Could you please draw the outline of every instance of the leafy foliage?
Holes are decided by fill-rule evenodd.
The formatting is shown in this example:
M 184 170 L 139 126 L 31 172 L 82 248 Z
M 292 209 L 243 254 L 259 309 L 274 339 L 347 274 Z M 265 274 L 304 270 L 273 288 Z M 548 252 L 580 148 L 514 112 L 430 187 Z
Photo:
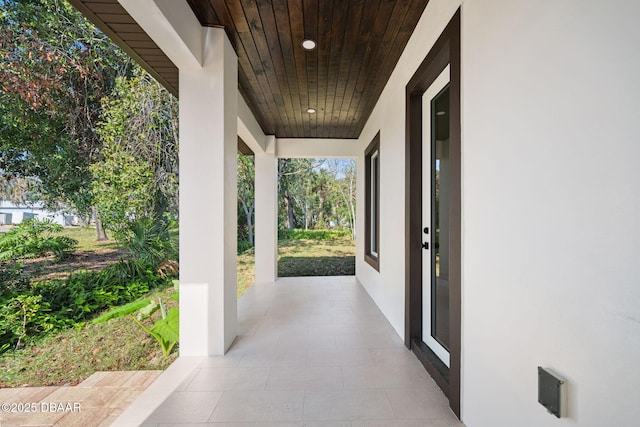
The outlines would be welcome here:
M 147 294 L 150 290 L 169 285 L 169 279 L 161 277 L 151 268 L 139 260 L 122 260 L 98 272 L 79 272 L 62 281 L 58 280 L 42 281 L 19 287 L 0 287 L 0 347 L 15 347 L 23 343 L 26 337 L 33 339 L 49 332 L 63 329 L 73 326 L 80 326 L 100 311 L 129 303 Z M 29 312 L 28 321 L 24 321 L 24 312 Z M 37 301 L 29 298 L 37 296 Z
M 253 248 L 249 241 L 243 240 L 238 240 L 237 245 L 237 253 L 240 254 L 241 254 Z
M 278 230 L 278 236 L 279 240 L 332 240 L 346 237 L 350 235 L 350 231 L 346 230 L 327 230 L 323 229 L 317 230 L 291 229 Z
M 280 229 L 322 229 L 340 227 L 346 227 L 351 229 L 353 234 L 355 223 L 355 162 L 351 160 L 305 159 L 280 159 L 278 172 L 279 184 L 279 205 L 278 212 Z
M 129 251 L 130 256 L 156 268 L 165 261 L 178 259 L 178 238 L 177 225 L 175 222 L 163 221 L 155 221 L 148 218 L 144 218 L 137 221 L 131 222 L 127 224 L 128 234 L 123 240 L 124 247 Z
M 24 271 L 23 262 L 11 260 L 12 261 L 0 261 L 0 289 L 4 288 L 13 289 L 26 287 L 29 283 L 29 277 Z
M 139 326 L 155 338 L 162 350 L 164 358 L 168 357 L 172 350 L 179 340 L 179 310 L 176 306 L 167 311 L 161 300 L 159 304 L 162 309 L 162 317 L 159 319 L 149 328 L 136 318 L 133 319 Z
M 135 312 L 151 304 L 151 300 L 140 300 L 126 304 L 104 314 L 92 320 L 93 324 L 101 323 L 109 320 L 115 318 L 121 317 Z
M 94 320 L 94 323 L 101 323 L 111 319 L 124 316 L 130 314 L 135 323 L 156 339 L 162 350 L 164 358 L 168 357 L 172 350 L 179 340 L 179 310 L 176 306 L 167 311 L 167 307 L 159 297 L 157 303 L 147 300 L 139 301 L 113 310 Z M 152 317 L 159 310 L 161 315 L 152 325 L 148 326 L 144 322 Z M 174 279 L 173 284 L 177 291 L 178 282 L 178 281 Z M 138 311 L 136 317 L 131 313 Z M 177 298 L 177 292 L 172 295 Z
M 100 109 L 100 99 L 111 92 L 117 76 L 126 75 L 132 67 L 126 55 L 66 1 L 22 0 L 4 0 L 2 4 L 0 46 L 0 131 L 0 168 L 5 176 L 36 177 L 47 202 L 62 201 L 69 203 L 82 213 L 88 213 L 93 202 L 90 190 L 92 178 L 88 166 L 100 158 L 101 141 L 95 131 Z
M 45 386 L 76 385 L 98 371 L 147 370 L 164 370 L 178 357 L 175 351 L 167 358 L 163 358 L 155 339 L 126 316 L 98 324 L 89 323 L 82 327 L 69 328 L 63 331 L 50 333 L 36 340 L 17 351 L 13 351 L 0 355 L 0 387 L 22 387 L 27 384 L 32 387 Z M 155 300 L 159 297 L 166 301 L 174 290 L 167 288 L 154 290 L 148 295 L 147 299 Z M 167 306 L 176 305 L 171 301 L 167 301 Z
M 4 176 L 4 178 L 0 172 L 0 200 L 7 200 L 13 203 L 22 205 L 37 201 L 40 196 L 39 193 L 39 184 L 35 179 L 27 178 L 15 177 L 9 174 Z
M 116 80 L 116 88 L 110 96 L 103 99 L 101 118 L 97 131 L 104 142 L 101 159 L 90 166 L 93 179 L 92 191 L 106 227 L 114 231 L 119 240 L 128 234 L 128 223 L 146 218 L 161 222 L 166 215 L 176 219 L 178 212 L 178 199 L 177 101 L 167 91 L 145 74 L 141 74 L 128 79 L 120 78 Z
M 58 260 L 64 259 L 74 251 L 77 245 L 77 240 L 64 236 L 55 235 L 63 230 L 63 227 L 47 219 L 42 221 L 32 218 L 23 221 L 18 226 L 11 229 L 0 236 L 0 260 L 5 261 L 23 258 L 32 258 L 45 256 L 51 254 Z

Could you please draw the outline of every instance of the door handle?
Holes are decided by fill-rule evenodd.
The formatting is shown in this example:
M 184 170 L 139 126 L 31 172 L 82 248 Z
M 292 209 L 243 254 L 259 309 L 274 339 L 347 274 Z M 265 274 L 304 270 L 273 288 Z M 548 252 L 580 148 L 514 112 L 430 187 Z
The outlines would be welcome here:
M 429 248 L 429 243 L 427 242 L 422 242 L 421 247 L 424 249 L 428 250 Z

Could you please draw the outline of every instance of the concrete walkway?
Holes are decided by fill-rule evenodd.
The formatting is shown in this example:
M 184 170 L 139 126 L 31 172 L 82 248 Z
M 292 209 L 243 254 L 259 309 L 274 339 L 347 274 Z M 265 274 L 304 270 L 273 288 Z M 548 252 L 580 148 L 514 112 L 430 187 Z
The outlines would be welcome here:
M 239 336 L 225 357 L 179 358 L 113 425 L 157 427 L 195 425 L 249 427 L 456 427 L 463 426 L 451 412 L 446 398 L 412 353 L 405 348 L 401 339 L 354 277 L 315 278 L 282 278 L 274 283 L 254 285 L 239 301 Z
M 68 427 L 79 426 L 83 427 L 108 426 L 159 376 L 162 371 L 120 371 L 118 372 L 97 372 L 77 386 L 69 387 L 32 387 L 0 389 L 0 427 L 17 427 L 21 426 L 38 427 L 61 426 Z

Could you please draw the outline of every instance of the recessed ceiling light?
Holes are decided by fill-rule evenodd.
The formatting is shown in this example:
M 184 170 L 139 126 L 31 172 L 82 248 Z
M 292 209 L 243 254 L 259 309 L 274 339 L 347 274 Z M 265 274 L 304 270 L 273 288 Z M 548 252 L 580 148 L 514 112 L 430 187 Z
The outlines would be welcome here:
M 302 47 L 307 50 L 312 50 L 316 48 L 316 42 L 313 40 L 309 39 L 305 39 L 302 43 Z
M 312 114 L 316 113 L 316 109 L 312 108 L 308 108 L 307 111 L 307 113 Z

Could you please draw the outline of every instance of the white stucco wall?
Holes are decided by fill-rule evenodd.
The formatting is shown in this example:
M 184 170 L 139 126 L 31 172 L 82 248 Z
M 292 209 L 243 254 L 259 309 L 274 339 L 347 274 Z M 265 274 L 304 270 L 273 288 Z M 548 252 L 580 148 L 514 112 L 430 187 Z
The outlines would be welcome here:
M 463 10 L 463 61 L 464 281 L 464 343 L 464 417 L 473 425 L 506 425 L 518 420 L 519 426 L 637 426 L 640 419 L 640 264 L 640 188 L 639 102 L 640 42 L 640 4 L 636 1 L 560 1 L 537 3 L 524 0 L 467 1 Z M 536 403 L 537 365 L 552 367 L 569 380 L 569 419 L 555 420 Z
M 526 0 L 466 0 L 462 7 L 462 204 L 463 208 L 462 323 L 462 417 L 467 426 L 633 426 L 640 420 L 640 256 L 640 166 L 640 110 L 637 104 L 640 99 L 640 25 L 640 3 L 635 1 L 567 0 L 539 3 Z M 377 131 L 381 131 L 381 270 L 379 274 L 364 263 L 362 242 L 357 247 L 357 276 L 401 335 L 404 331 L 404 86 L 454 12 L 460 1 L 432 0 L 358 142 L 362 152 Z M 556 419 L 537 403 L 537 365 L 554 369 L 568 381 L 568 418 Z M 363 170 L 360 166 L 359 211 L 363 212 Z

